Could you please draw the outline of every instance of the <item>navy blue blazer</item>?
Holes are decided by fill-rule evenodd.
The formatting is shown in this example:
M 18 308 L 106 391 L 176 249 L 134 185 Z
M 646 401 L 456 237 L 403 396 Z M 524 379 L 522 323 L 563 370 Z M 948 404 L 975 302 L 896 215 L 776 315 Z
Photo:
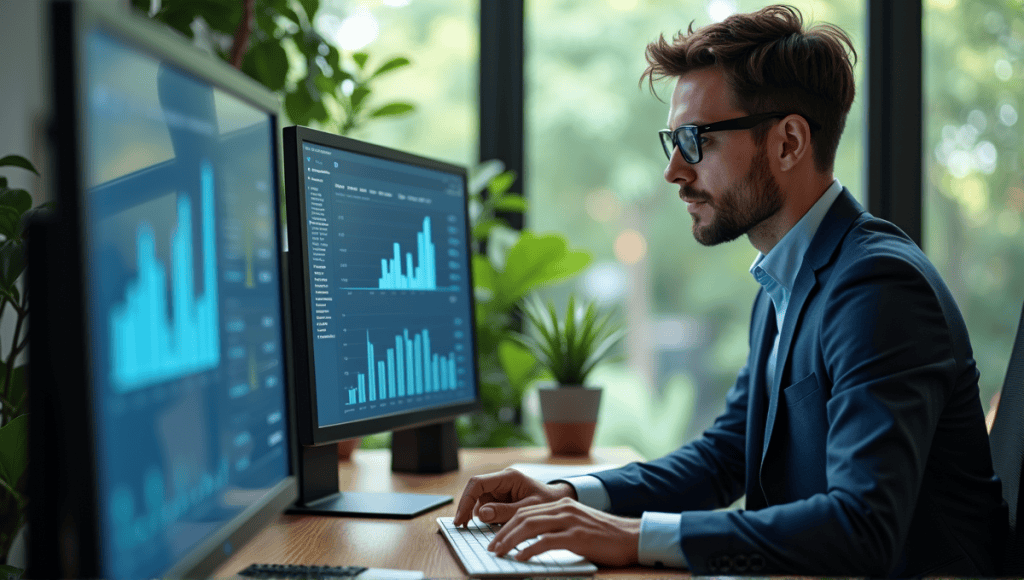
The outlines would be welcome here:
M 950 575 L 990 575 L 995 573 L 1008 523 L 999 480 L 994 474 L 978 388 L 978 374 L 962 315 L 938 273 L 916 244 L 892 224 L 872 216 L 844 189 L 824 218 L 801 265 L 781 332 L 775 381 L 767 385 L 764 370 L 776 333 L 774 307 L 762 288 L 757 295 L 752 312 L 749 355 L 726 399 L 726 410 L 700 438 L 659 459 L 595 474 L 609 491 L 612 513 L 637 516 L 646 511 L 682 513 L 681 547 L 694 574 L 772 573 L 885 576 Z M 745 493 L 746 509 L 710 511 L 731 504 Z

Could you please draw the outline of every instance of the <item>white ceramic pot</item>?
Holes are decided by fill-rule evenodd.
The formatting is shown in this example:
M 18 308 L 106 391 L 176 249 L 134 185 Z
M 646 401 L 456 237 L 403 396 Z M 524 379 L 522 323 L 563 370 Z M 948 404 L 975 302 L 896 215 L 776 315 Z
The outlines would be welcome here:
M 601 400 L 602 388 L 591 386 L 569 386 L 548 384 L 541 386 L 538 391 L 542 419 L 551 455 L 587 456 L 592 444 Z

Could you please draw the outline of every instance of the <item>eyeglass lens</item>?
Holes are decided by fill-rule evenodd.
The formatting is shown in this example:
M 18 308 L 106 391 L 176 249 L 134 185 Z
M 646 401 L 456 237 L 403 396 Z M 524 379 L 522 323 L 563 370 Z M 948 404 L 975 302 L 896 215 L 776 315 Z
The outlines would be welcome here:
M 665 131 L 660 134 L 664 151 L 667 157 L 671 159 L 672 154 L 674 147 L 679 147 L 680 152 L 685 160 L 690 163 L 697 163 L 700 158 L 700 151 L 698 139 L 696 134 L 695 127 L 686 126 L 682 126 L 673 131 Z

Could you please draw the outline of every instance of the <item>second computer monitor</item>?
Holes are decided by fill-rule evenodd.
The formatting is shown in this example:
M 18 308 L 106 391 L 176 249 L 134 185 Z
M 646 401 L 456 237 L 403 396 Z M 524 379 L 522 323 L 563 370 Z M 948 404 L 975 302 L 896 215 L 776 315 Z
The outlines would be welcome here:
M 451 421 L 460 414 L 475 410 L 479 405 L 467 198 L 467 177 L 465 168 L 307 128 L 287 127 L 284 138 L 289 250 L 287 258 L 290 283 L 300 440 L 307 448 L 365 435 Z M 399 446 L 419 446 L 431 453 L 453 455 L 456 445 L 453 427 L 420 437 L 432 440 L 404 443 L 393 441 L 394 467 L 405 471 L 400 454 L 417 452 Z M 428 466 L 422 471 L 445 470 Z

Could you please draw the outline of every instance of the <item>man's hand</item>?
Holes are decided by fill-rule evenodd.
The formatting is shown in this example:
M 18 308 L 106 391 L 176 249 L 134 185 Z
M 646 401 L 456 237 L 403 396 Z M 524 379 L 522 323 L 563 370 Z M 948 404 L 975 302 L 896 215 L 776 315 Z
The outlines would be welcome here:
M 488 548 L 498 556 L 503 556 L 522 542 L 534 538 L 539 538 L 514 556 L 517 560 L 524 561 L 533 556 L 552 549 L 567 549 L 597 564 L 617 566 L 625 566 L 638 563 L 638 549 L 641 520 L 611 515 L 589 507 L 569 498 L 564 498 L 554 502 L 523 507 L 498 531 Z
M 503 523 L 511 519 L 520 508 L 557 501 L 562 498 L 575 498 L 575 490 L 568 483 L 545 484 L 533 479 L 514 469 L 508 468 L 500 472 L 472 477 L 469 481 L 459 502 L 453 522 L 457 526 L 466 525 L 475 514 L 481 521 L 488 523 Z

